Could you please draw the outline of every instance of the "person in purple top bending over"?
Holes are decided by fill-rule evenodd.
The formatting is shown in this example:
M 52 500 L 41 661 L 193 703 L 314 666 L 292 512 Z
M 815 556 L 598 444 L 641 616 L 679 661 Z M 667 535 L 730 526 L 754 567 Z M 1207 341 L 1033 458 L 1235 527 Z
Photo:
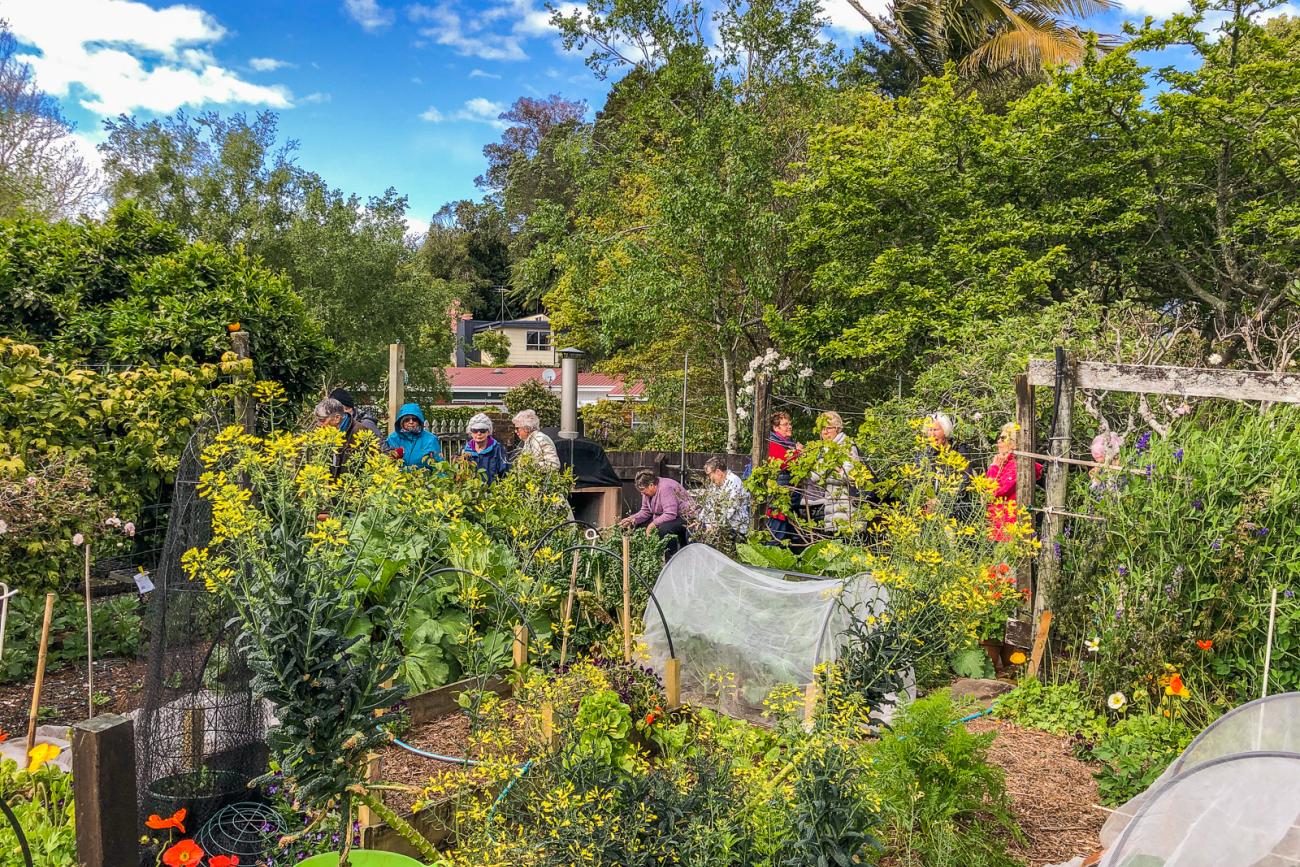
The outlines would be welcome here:
M 695 515 L 696 506 L 689 494 L 678 482 L 666 477 L 660 477 L 648 470 L 641 470 L 635 476 L 635 486 L 643 497 L 639 511 L 619 522 L 620 528 L 644 527 L 647 535 L 656 532 L 667 540 L 667 556 L 671 557 L 683 546 L 689 543 L 687 523 Z

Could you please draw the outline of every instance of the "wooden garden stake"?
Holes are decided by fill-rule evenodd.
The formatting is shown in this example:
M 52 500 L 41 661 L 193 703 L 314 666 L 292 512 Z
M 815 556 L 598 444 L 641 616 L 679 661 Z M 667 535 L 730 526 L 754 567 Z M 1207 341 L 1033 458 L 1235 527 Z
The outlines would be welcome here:
M 1019 374 L 1014 379 L 1016 406 L 1016 422 L 1018 426 L 1014 447 L 1016 451 L 1036 452 L 1035 433 L 1035 397 L 1034 388 L 1027 374 Z M 1016 486 L 1016 506 L 1027 511 L 1032 510 L 1035 485 L 1035 466 L 1032 460 L 1018 460 L 1016 466 L 1017 473 Z M 1032 590 L 1032 560 L 1024 559 L 1015 564 L 1018 591 Z
M 93 649 L 93 640 L 91 586 L 91 559 L 90 544 L 87 540 L 84 546 L 84 583 L 87 653 L 87 689 L 88 709 L 87 720 L 95 716 L 94 698 Z
M 624 534 L 622 540 L 623 598 L 623 630 L 625 662 L 630 663 L 632 659 L 631 626 L 630 564 L 630 541 L 628 535 Z
M 569 634 L 572 628 L 572 614 L 575 601 L 577 577 L 579 568 L 580 552 L 574 552 L 574 558 L 572 566 L 567 598 L 564 613 L 562 643 L 559 665 L 562 669 L 565 664 L 567 656 L 567 647 L 569 639 Z
M 43 622 L 39 646 L 36 675 L 29 716 L 29 722 L 26 743 L 26 747 L 28 754 L 34 748 L 35 742 L 37 722 L 46 664 L 49 635 L 51 624 L 53 607 L 56 597 L 55 593 L 47 593 L 45 603 Z
M 1053 615 L 1049 609 L 1041 613 L 1038 627 L 1026 673 L 1028 677 L 1037 677 L 1040 664 L 1046 648 L 1047 640 Z
M 528 658 L 528 647 L 529 635 L 527 625 L 519 624 L 514 629 L 513 662 L 515 668 L 521 669 L 527 664 Z
M 674 709 L 680 706 L 680 659 L 673 657 L 666 661 L 664 674 L 665 698 L 668 709 Z
M 205 713 L 203 707 L 192 707 L 184 709 L 183 716 L 182 749 L 191 770 L 198 771 L 203 767 L 205 740 Z
M 404 345 L 400 343 L 389 344 L 388 385 L 387 405 L 388 415 L 388 433 L 393 433 L 396 429 L 397 414 L 404 400 L 405 370 L 405 356 Z
M 815 715 L 819 694 L 819 689 L 815 679 L 807 685 L 804 698 L 804 727 L 806 731 L 811 731 L 813 727 Z
M 380 781 L 382 760 L 378 754 L 372 753 L 367 756 L 366 777 L 367 783 L 374 783 Z M 364 829 L 376 824 L 370 807 L 363 803 L 358 809 L 358 824 Z
M 541 706 L 540 710 L 541 714 L 541 726 L 544 743 L 549 747 L 554 748 L 557 744 L 557 739 L 554 724 L 554 708 L 551 702 L 544 702 Z

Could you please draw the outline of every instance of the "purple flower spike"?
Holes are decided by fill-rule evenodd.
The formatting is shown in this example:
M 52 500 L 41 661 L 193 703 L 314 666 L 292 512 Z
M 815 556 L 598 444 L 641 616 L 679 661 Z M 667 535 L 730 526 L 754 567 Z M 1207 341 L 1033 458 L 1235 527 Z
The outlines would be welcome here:
M 1139 453 L 1143 453 L 1149 448 L 1151 437 L 1151 432 L 1146 430 L 1140 437 L 1135 446 L 1136 451 Z
M 1173 454 L 1173 456 L 1177 462 L 1181 463 L 1183 459 L 1184 455 L 1184 451 L 1180 446 Z

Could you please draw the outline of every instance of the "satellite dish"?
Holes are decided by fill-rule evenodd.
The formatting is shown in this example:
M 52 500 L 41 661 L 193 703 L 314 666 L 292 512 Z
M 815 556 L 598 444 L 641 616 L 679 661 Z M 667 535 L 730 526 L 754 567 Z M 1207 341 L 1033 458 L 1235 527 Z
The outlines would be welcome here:
M 556 373 L 553 369 L 547 368 L 541 374 L 542 381 L 548 386 L 554 383 L 557 377 Z

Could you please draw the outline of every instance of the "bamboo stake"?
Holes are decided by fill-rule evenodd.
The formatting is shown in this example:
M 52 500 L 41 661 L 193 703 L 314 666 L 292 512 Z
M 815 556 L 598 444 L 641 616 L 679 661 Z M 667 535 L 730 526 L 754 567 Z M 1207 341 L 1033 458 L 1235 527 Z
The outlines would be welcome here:
M 87 689 L 88 709 L 87 720 L 95 717 L 94 697 L 93 648 L 93 638 L 91 588 L 91 559 L 90 544 L 88 540 L 85 545 L 84 582 L 87 652 Z
M 40 697 L 43 685 L 47 656 L 48 642 L 52 616 L 52 612 L 56 594 L 47 592 L 45 603 L 44 615 L 38 655 L 36 676 L 30 710 L 26 746 L 28 754 L 34 748 Z
M 528 658 L 528 649 L 529 633 L 527 625 L 521 624 L 514 627 L 513 662 L 516 668 L 521 669 L 527 664 Z
M 630 663 L 632 659 L 631 628 L 630 568 L 630 543 L 629 538 L 625 533 L 622 540 L 623 598 L 623 630 L 625 662 Z
M 1261 692 L 1261 699 L 1268 696 L 1268 681 L 1271 665 L 1271 654 L 1274 636 L 1275 622 L 1277 603 L 1277 588 L 1273 587 L 1271 595 L 1269 621 L 1267 633 L 1267 639 L 1263 673 L 1263 680 Z
M 815 679 L 806 686 L 804 701 L 804 726 L 805 730 L 810 732 L 814 725 L 816 709 L 819 696 L 819 689 Z
M 559 665 L 563 669 L 567 656 L 567 647 L 569 640 L 569 634 L 572 628 L 572 619 L 573 607 L 575 602 L 577 578 L 579 568 L 580 552 L 575 552 L 571 572 L 567 598 L 563 616 L 563 627 L 562 644 Z

